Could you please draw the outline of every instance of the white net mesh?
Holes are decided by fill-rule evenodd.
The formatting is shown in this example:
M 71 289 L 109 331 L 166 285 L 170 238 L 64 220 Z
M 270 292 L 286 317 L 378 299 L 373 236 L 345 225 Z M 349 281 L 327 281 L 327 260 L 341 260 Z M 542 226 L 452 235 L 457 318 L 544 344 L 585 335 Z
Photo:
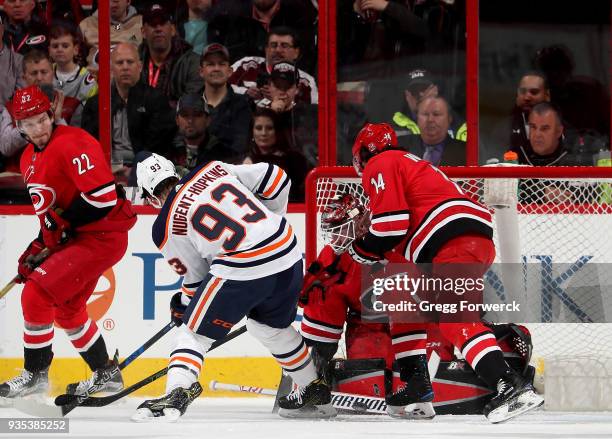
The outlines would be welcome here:
M 612 322 L 612 238 L 612 179 L 555 179 L 521 178 L 517 179 L 453 178 L 468 195 L 488 207 L 494 215 L 497 262 L 516 263 L 508 272 L 487 278 L 494 293 L 505 292 L 509 298 L 515 296 L 528 305 L 531 319 L 548 323 L 528 324 L 534 343 L 533 363 L 543 367 L 543 359 L 549 364 L 574 364 L 576 359 L 585 359 L 596 375 L 612 376 L 612 323 L 585 323 L 590 322 Z M 317 179 L 316 198 L 318 212 L 325 205 L 330 189 L 339 183 L 361 187 L 358 178 L 325 178 Z M 317 252 L 323 244 L 319 219 L 317 219 Z

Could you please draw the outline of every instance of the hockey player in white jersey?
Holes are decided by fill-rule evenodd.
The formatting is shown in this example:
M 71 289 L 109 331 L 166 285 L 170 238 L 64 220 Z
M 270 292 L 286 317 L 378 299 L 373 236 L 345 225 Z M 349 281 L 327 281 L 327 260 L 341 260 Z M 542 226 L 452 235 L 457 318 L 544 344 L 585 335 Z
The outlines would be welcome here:
M 153 239 L 169 264 L 183 279 L 182 290 L 171 299 L 172 318 L 183 325 L 176 330 L 170 357 L 166 393 L 162 398 L 145 401 L 132 418 L 137 421 L 174 420 L 184 413 L 190 402 L 202 392 L 197 381 L 205 354 L 214 341 L 222 338 L 246 315 L 248 332 L 265 346 L 298 386 L 289 395 L 279 400 L 280 415 L 284 417 L 331 417 L 337 414 L 332 406 L 330 388 L 323 378 L 318 378 L 307 347 L 301 336 L 291 325 L 295 318 L 303 273 L 302 257 L 292 228 L 283 216 L 286 212 L 290 183 L 287 174 L 279 167 L 263 163 L 251 165 L 231 165 L 216 161 L 198 167 L 179 181 L 173 164 L 155 153 L 137 165 L 138 184 L 151 204 L 162 208 L 153 226 Z

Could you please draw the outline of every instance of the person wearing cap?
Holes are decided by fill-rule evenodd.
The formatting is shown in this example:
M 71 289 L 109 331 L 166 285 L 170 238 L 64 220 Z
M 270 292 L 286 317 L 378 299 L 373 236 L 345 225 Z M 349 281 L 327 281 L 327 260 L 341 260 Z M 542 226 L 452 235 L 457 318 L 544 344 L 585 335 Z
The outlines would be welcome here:
M 128 42 L 138 45 L 142 42 L 142 17 L 131 4 L 131 0 L 109 0 L 110 6 L 110 32 L 111 46 L 115 45 L 121 42 Z M 84 19 L 79 23 L 79 27 L 83 35 L 84 40 L 89 49 L 87 60 L 87 67 L 92 71 L 98 71 L 98 43 L 99 39 L 98 28 L 98 11 L 96 10 L 91 16 Z
M 300 81 L 300 72 L 293 64 L 286 62 L 280 62 L 273 65 L 268 84 L 271 99 L 263 99 L 258 108 L 269 108 L 277 114 L 280 130 L 289 141 L 291 147 L 300 151 L 305 155 L 309 167 L 317 166 L 318 160 L 317 119 L 317 106 L 297 100 L 298 92 L 298 85 Z
M 34 12 L 35 6 L 35 0 L 5 0 L 3 5 L 4 15 L 1 17 L 4 24 L 4 44 L 9 47 L 15 52 L 23 55 L 33 48 L 46 51 L 48 46 L 47 35 L 48 30 L 46 25 Z
M 210 108 L 210 121 L 209 130 L 225 147 L 233 158 L 244 155 L 247 149 L 248 129 L 251 119 L 251 107 L 249 99 L 244 95 L 235 93 L 232 87 L 227 83 L 232 71 L 230 64 L 230 55 L 226 47 L 217 43 L 212 43 L 205 48 L 201 57 L 200 66 L 200 74 L 204 81 L 204 86 L 199 92 Z
M 393 124 L 399 138 L 409 135 L 420 135 L 420 129 L 417 120 L 417 109 L 419 102 L 426 98 L 439 96 L 439 89 L 433 78 L 428 71 L 421 69 L 415 69 L 408 74 L 408 81 L 405 87 L 404 94 L 405 105 L 403 110 L 394 113 L 392 117 Z M 465 142 L 467 139 L 467 126 L 464 120 L 461 118 L 450 109 L 453 122 L 449 128 L 449 137 Z M 399 144 L 403 143 L 401 139 Z
M 159 91 L 149 86 L 141 80 L 142 64 L 139 59 L 137 46 L 129 43 L 118 43 L 111 54 L 111 72 L 113 80 L 111 87 L 112 153 L 112 159 L 119 177 L 126 177 L 134 161 L 135 155 L 142 151 L 158 152 L 165 155 L 171 144 L 176 128 L 167 98 Z M 98 94 L 87 101 L 83 112 L 82 127 L 95 137 L 99 138 Z
M 268 78 L 272 71 L 273 65 L 282 61 L 295 64 L 299 61 L 301 54 L 301 46 L 297 34 L 293 29 L 286 27 L 278 27 L 270 30 L 265 50 L 265 58 L 257 56 L 248 56 L 240 59 L 232 65 L 233 72 L 229 80 L 236 93 L 248 95 L 258 106 L 263 98 L 269 99 Z M 315 79 L 306 72 L 299 70 L 298 94 L 297 99 L 302 102 L 316 104 L 318 103 L 318 91 Z
M 3 104 L 11 97 L 16 89 L 24 86 L 22 75 L 22 55 L 18 54 L 9 46 L 3 43 L 4 27 L 2 16 L 0 14 L 0 75 L 3 79 L 0 83 L 0 103 Z
M 230 163 L 236 161 L 236 157 L 208 130 L 210 119 L 210 109 L 201 95 L 193 93 L 182 96 L 177 103 L 176 114 L 176 123 L 178 127 L 178 133 L 175 138 L 173 146 L 168 158 L 178 167 L 190 170 L 203 163 L 214 160 L 218 160 Z
M 143 41 L 139 48 L 139 52 L 143 67 L 141 75 L 143 82 L 150 86 L 159 90 L 167 96 L 172 106 L 183 94 L 197 92 L 202 86 L 202 80 L 199 74 L 199 56 L 192 51 L 192 47 L 178 37 L 170 12 L 161 5 L 154 2 L 143 14 L 143 26 L 142 31 Z

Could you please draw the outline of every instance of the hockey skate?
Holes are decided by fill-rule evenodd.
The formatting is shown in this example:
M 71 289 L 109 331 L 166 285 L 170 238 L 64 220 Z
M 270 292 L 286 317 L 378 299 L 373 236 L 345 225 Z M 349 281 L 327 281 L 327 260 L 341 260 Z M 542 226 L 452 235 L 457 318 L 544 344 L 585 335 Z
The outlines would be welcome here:
M 405 384 L 395 392 L 386 398 L 387 408 L 387 414 L 392 417 L 396 418 L 413 419 L 431 419 L 435 416 L 435 412 L 432 402 L 434 398 L 434 394 L 430 379 L 426 360 L 419 359 L 412 366 L 401 371 L 402 380 L 405 380 Z
M 0 399 L 5 398 L 9 399 L 27 396 L 30 395 L 38 395 L 45 396 L 49 388 L 48 375 L 48 368 L 42 371 L 32 372 L 24 369 L 21 374 L 9 380 L 4 383 L 0 384 Z
M 202 392 L 202 386 L 196 381 L 187 389 L 180 387 L 176 388 L 166 395 L 160 398 L 146 401 L 139 405 L 136 412 L 131 419 L 136 422 L 174 422 L 185 413 L 189 404 L 199 396 Z
M 331 390 L 329 386 L 323 378 L 318 378 L 306 386 L 302 387 L 296 386 L 288 395 L 278 399 L 279 409 L 279 416 L 287 418 L 329 418 L 334 417 L 338 414 L 331 402 Z
M 117 363 L 117 358 L 107 364 L 107 366 L 95 370 L 90 378 L 81 381 L 77 383 L 68 384 L 66 391 L 67 394 L 82 395 L 91 395 L 100 392 L 106 392 L 115 393 L 120 391 L 124 388 L 122 376 Z
M 538 395 L 530 382 L 512 370 L 508 370 L 502 378 L 497 382 L 497 393 L 485 407 L 483 412 L 489 421 L 493 423 L 503 422 L 540 406 L 544 403 L 544 399 Z

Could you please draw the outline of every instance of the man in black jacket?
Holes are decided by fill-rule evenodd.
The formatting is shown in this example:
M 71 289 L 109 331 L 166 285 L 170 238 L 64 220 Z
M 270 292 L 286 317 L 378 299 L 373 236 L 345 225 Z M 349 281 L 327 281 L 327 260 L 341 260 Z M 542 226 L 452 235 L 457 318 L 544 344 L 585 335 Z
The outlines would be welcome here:
M 111 55 L 111 66 L 113 81 L 111 92 L 112 146 L 112 163 L 117 166 L 116 173 L 127 174 L 136 154 L 145 150 L 165 155 L 171 143 L 176 127 L 166 97 L 159 91 L 148 86 L 139 80 L 142 67 L 138 57 L 137 47 L 129 43 L 118 43 Z M 81 126 L 95 137 L 99 137 L 98 110 L 98 96 L 96 95 L 87 101 L 83 113 Z
M 193 52 L 191 46 L 176 36 L 176 29 L 169 12 L 158 4 L 154 4 L 143 14 L 143 42 L 139 49 L 140 57 L 143 63 L 143 70 L 141 74 L 141 80 L 148 85 L 159 90 L 167 96 L 173 108 L 180 95 L 198 91 L 202 86 L 202 80 L 199 74 L 199 56 Z
M 232 71 L 229 51 L 222 44 L 214 43 L 205 47 L 201 57 L 200 74 L 204 80 L 204 88 L 200 92 L 210 110 L 210 117 L 209 132 L 221 142 L 228 151 L 229 156 L 235 159 L 242 157 L 246 154 L 251 116 L 250 100 L 244 95 L 235 93 L 228 81 Z

